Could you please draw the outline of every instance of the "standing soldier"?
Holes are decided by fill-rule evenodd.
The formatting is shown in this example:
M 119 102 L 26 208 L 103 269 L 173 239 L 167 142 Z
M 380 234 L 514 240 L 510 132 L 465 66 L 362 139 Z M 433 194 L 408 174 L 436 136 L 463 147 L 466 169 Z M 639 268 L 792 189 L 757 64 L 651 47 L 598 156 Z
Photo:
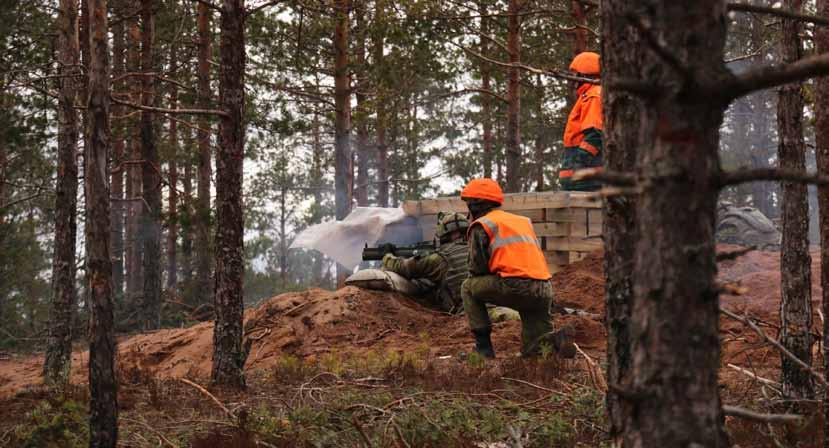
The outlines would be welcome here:
M 601 99 L 601 86 L 590 82 L 580 82 L 577 86 L 577 98 L 574 106 L 568 118 L 563 138 L 564 150 L 564 158 L 559 175 L 560 184 L 564 190 L 579 191 L 591 191 L 598 190 L 601 186 L 599 182 L 590 179 L 575 181 L 571 179 L 575 171 L 582 169 L 599 167 L 603 166 L 602 155 L 603 148 L 602 139 L 603 121 Z M 577 55 L 573 60 L 570 66 L 570 70 L 581 77 L 598 79 L 600 74 L 600 58 L 597 53 L 589 52 L 584 52 Z
M 465 215 L 458 213 L 445 214 L 440 212 L 435 236 L 441 241 L 437 251 L 428 255 L 409 258 L 399 258 L 390 253 L 384 256 L 382 262 L 383 269 L 394 272 L 412 281 L 426 290 L 425 294 L 416 298 L 426 306 L 450 313 L 457 313 L 463 308 L 460 291 L 462 283 L 468 276 L 466 233 L 469 225 Z
M 487 302 L 517 310 L 522 322 L 522 356 L 538 356 L 543 343 L 557 351 L 560 357 L 571 358 L 575 355 L 575 348 L 563 331 L 553 333 L 550 310 L 553 299 L 551 277 L 530 220 L 524 217 L 499 210 L 503 200 L 503 193 L 499 185 L 492 179 L 473 179 L 462 191 L 461 197 L 466 203 L 474 221 L 468 231 L 469 257 L 469 278 L 463 283 L 461 292 L 465 311 L 476 342 L 475 350 L 484 357 L 494 358 L 495 354 L 491 341 L 491 323 L 486 307 Z

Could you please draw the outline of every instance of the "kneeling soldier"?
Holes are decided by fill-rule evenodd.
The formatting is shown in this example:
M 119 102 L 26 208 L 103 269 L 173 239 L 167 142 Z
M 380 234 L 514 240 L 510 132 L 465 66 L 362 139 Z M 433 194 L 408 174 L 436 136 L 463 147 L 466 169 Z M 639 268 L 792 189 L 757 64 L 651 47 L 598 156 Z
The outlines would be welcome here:
M 491 323 L 486 307 L 487 302 L 517 310 L 522 322 L 522 356 L 535 356 L 540 354 L 542 344 L 547 344 L 562 357 L 571 358 L 575 355 L 575 347 L 563 331 L 553 332 L 550 310 L 553 299 L 551 277 L 543 253 L 540 248 L 530 219 L 500 210 L 503 199 L 503 193 L 499 185 L 492 179 L 474 179 L 463 189 L 461 198 L 466 202 L 473 220 L 468 232 L 469 258 L 469 278 L 463 282 L 461 293 L 465 312 L 476 341 L 475 350 L 483 356 L 493 359 L 495 355 L 491 340 Z

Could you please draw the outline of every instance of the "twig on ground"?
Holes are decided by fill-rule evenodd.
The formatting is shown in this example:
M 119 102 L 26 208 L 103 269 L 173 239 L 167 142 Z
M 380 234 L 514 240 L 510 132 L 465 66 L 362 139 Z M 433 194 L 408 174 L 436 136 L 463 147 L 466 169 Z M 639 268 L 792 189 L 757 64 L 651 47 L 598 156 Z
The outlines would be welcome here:
M 769 423 L 788 423 L 800 421 L 804 419 L 803 416 L 795 414 L 765 414 L 759 413 L 740 407 L 728 405 L 722 405 L 723 414 L 748 420 Z
M 594 387 L 600 391 L 605 392 L 607 391 L 607 383 L 602 372 L 597 363 L 578 346 L 575 342 L 574 345 L 578 353 L 582 355 L 586 361 L 588 374 Z
M 777 340 L 769 336 L 753 322 L 750 318 L 741 316 L 721 307 L 720 311 L 727 316 L 739 321 L 748 326 L 756 333 L 766 341 L 776 348 L 786 357 L 813 376 L 819 383 L 825 387 L 829 387 L 829 385 L 823 375 L 801 360 L 787 349 Z
M 189 380 L 185 378 L 181 378 L 178 380 L 193 387 L 208 397 L 218 405 L 231 419 L 235 420 L 236 416 L 217 398 L 203 387 L 196 383 Z
M 133 422 L 139 424 L 153 433 L 162 441 L 168 446 L 172 448 L 179 448 L 179 446 L 167 439 L 165 435 L 147 423 L 139 420 L 122 417 L 123 420 Z
M 781 384 L 775 381 L 759 376 L 752 372 L 748 370 L 735 365 L 730 363 L 726 366 L 753 379 L 760 382 L 779 390 Z

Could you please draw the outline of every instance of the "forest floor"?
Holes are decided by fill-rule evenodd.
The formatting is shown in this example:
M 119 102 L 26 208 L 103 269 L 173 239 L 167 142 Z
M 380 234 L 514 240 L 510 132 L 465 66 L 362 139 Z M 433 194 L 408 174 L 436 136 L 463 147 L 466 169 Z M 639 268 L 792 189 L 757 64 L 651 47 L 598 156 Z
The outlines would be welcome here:
M 212 350 L 212 323 L 205 322 L 188 328 L 170 329 L 123 338 L 119 343 L 121 438 L 123 446 L 267 446 L 479 446 L 601 446 L 607 443 L 603 405 L 606 332 L 602 321 L 604 288 L 601 253 L 596 253 L 554 275 L 556 304 L 586 312 L 581 315 L 555 315 L 555 325 L 571 325 L 582 353 L 573 361 L 518 359 L 520 323 L 516 321 L 496 322 L 492 338 L 499 358 L 488 362 L 468 353 L 473 343 L 464 318 L 429 311 L 403 296 L 347 287 L 334 292 L 317 289 L 276 296 L 245 312 L 246 334 L 254 340 L 246 366 L 250 388 L 243 394 L 216 392 L 214 396 L 197 386 L 208 382 Z M 65 402 L 48 401 L 40 383 L 41 356 L 20 356 L 0 360 L 0 443 L 39 443 L 57 434 L 84 433 L 88 352 L 78 351 L 73 355 L 73 388 Z M 723 317 L 721 321 L 722 356 L 721 389 L 724 403 L 765 411 L 774 407 L 774 382 L 779 378 L 779 355 L 742 323 Z M 771 252 L 752 252 L 736 260 L 720 263 L 719 281 L 742 287 L 742 296 L 722 296 L 722 307 L 754 318 L 771 337 L 777 334 L 779 299 L 779 254 Z M 727 427 L 739 446 L 774 446 L 771 435 L 778 429 L 727 417 Z M 813 255 L 813 294 L 816 334 L 820 325 L 819 256 Z M 819 444 L 820 412 L 799 430 L 798 439 Z M 736 250 L 734 246 L 721 246 L 720 251 Z

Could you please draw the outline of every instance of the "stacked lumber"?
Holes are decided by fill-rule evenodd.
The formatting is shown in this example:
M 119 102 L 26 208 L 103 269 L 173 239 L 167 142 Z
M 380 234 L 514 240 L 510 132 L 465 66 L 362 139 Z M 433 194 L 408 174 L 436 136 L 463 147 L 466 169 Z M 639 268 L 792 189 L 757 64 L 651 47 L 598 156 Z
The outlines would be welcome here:
M 582 259 L 590 252 L 601 249 L 603 245 L 601 237 L 602 229 L 602 218 L 601 201 L 591 197 L 589 193 L 573 192 L 546 192 L 542 193 L 528 193 L 506 194 L 502 209 L 509 212 L 530 218 L 551 271 L 556 272 L 565 265 Z M 438 212 L 468 212 L 465 204 L 458 196 L 414 201 L 408 201 L 403 204 L 403 209 L 408 215 L 417 217 L 424 240 L 433 240 Z

